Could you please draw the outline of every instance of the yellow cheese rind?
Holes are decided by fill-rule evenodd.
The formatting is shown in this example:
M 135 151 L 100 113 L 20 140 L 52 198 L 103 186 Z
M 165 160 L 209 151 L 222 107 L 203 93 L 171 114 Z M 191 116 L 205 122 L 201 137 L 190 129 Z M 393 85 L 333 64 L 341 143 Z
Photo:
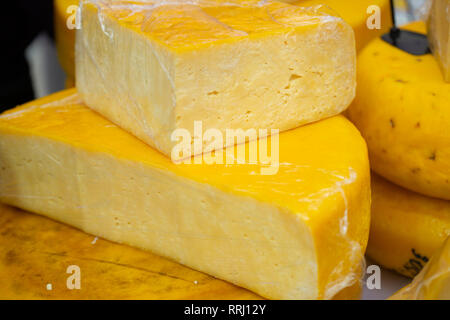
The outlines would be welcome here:
M 450 82 L 450 0 L 430 0 L 432 3 L 428 21 L 428 36 L 430 47 L 441 68 L 445 81 Z
M 331 298 L 345 288 L 358 282 L 370 224 L 370 197 L 369 168 L 365 144 L 358 131 L 342 116 L 336 117 L 280 134 L 280 167 L 278 173 L 272 176 L 259 174 L 260 165 L 175 165 L 167 158 L 79 103 L 75 91 L 69 90 L 6 112 L 0 118 L 0 177 L 0 201 L 45 215 L 106 239 L 146 249 L 188 266 L 249 289 L 267 298 L 284 299 L 302 299 Z
M 133 7 L 83 3 L 81 10 L 81 29 L 77 30 L 76 59 L 76 87 L 87 105 L 159 151 L 169 156 L 176 143 L 170 138 L 175 129 L 186 129 L 194 136 L 194 121 L 202 121 L 203 131 L 213 128 L 225 133 L 227 129 L 278 129 L 283 131 L 338 114 L 348 107 L 355 95 L 355 52 L 354 35 L 350 26 L 341 19 L 311 8 L 307 9 L 277 2 L 243 1 L 199 1 L 200 5 L 180 4 L 153 8 L 150 4 Z
M 391 300 L 450 300 L 450 236 L 435 254 L 420 273 L 416 276 L 411 284 L 405 287 L 389 298 Z
M 316 0 L 296 0 L 294 1 L 284 1 L 300 6 L 311 6 L 324 5 L 329 7 L 342 17 L 347 23 L 351 25 L 355 33 L 356 50 L 359 51 L 363 48 L 373 39 L 389 31 L 391 24 L 391 20 L 389 0 Z M 369 29 L 367 22 L 372 22 L 371 16 L 378 13 L 372 10 L 368 10 L 372 6 L 377 6 L 379 8 L 379 28 Z
M 372 198 L 371 227 L 367 255 L 383 267 L 394 270 L 399 273 L 408 277 L 415 277 L 430 258 L 450 235 L 450 201 L 441 200 L 421 195 L 397 186 L 373 173 L 372 178 Z
M 378 174 L 396 184 L 421 194 L 446 200 L 450 200 L 450 124 L 450 84 L 444 82 L 438 64 L 431 54 L 420 56 L 411 55 L 388 44 L 380 39 L 375 39 L 358 55 L 358 88 L 356 98 L 347 112 L 348 117 L 360 130 L 368 145 L 372 169 Z M 425 33 L 425 24 L 421 22 L 408 25 L 409 30 Z

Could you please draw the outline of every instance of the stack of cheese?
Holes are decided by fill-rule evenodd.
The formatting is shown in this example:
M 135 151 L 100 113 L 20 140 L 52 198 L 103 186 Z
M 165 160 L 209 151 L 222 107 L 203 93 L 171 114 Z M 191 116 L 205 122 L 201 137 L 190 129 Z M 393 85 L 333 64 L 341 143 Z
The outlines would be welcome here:
M 151 251 L 158 255 L 248 289 L 266 298 L 285 299 L 312 299 L 347 298 L 359 284 L 370 225 L 370 175 L 366 145 L 356 128 L 340 114 L 352 101 L 355 91 L 355 43 L 352 29 L 348 24 L 319 7 L 305 8 L 274 1 L 238 0 L 229 1 L 207 0 L 183 2 L 100 1 L 90 0 L 81 3 L 81 29 L 76 32 L 76 90 L 70 90 L 18 107 L 0 116 L 0 200 L 5 203 L 50 217 L 100 237 Z M 194 157 L 175 164 L 170 158 L 178 144 L 173 139 L 173 132 L 184 132 L 206 144 L 207 130 L 214 130 L 216 138 L 229 135 L 231 131 L 257 131 L 276 128 L 282 133 L 234 146 L 235 140 L 222 139 L 213 153 L 203 154 L 196 141 L 192 142 Z M 8 251 L 4 255 L 17 260 L 16 255 Z M 199 121 L 206 136 L 195 126 Z M 247 156 L 234 158 L 243 150 Z
M 449 44 L 449 24 L 450 0 L 435 0 L 433 4 L 429 23 L 433 32 L 429 32 L 429 40 L 436 58 L 431 54 L 416 56 L 401 50 L 379 39 L 374 40 L 359 54 L 357 75 L 358 91 L 354 102 L 347 113 L 349 117 L 361 131 L 368 144 L 371 166 L 376 175 L 372 178 L 372 214 L 371 231 L 368 248 L 368 255 L 378 263 L 409 277 L 417 275 L 433 254 L 443 243 L 450 233 L 450 83 L 444 82 L 449 70 L 447 60 Z M 416 22 L 404 28 L 421 33 L 426 34 L 425 22 Z
M 369 41 L 383 33 L 388 31 L 390 24 L 389 0 L 360 0 L 356 1 L 352 0 L 283 0 L 281 1 L 304 7 L 321 5 L 329 7 L 335 14 L 339 14 L 345 21 L 351 25 L 355 33 L 356 46 L 357 51 L 364 47 Z M 54 0 L 55 20 L 55 36 L 58 55 L 61 65 L 67 76 L 66 87 L 73 87 L 75 83 L 75 60 L 74 55 L 75 39 L 76 9 L 80 0 Z

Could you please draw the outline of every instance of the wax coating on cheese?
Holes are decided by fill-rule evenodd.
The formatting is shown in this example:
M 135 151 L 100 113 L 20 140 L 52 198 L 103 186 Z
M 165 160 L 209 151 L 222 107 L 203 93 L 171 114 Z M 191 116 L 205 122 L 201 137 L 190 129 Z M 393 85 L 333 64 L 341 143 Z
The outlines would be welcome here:
M 444 82 L 436 59 L 430 54 L 414 56 L 392 46 L 380 39 L 376 39 L 363 49 L 358 57 L 358 88 L 355 100 L 347 111 L 348 118 L 358 127 L 367 142 L 372 169 L 378 174 L 398 185 L 421 194 L 450 201 L 450 119 L 450 84 Z M 417 22 L 403 28 L 425 34 L 425 23 Z
M 365 142 L 350 122 L 340 115 L 280 135 L 280 167 L 277 175 L 260 175 L 260 164 L 230 165 L 176 165 L 169 159 L 80 103 L 74 90 L 69 90 L 12 110 L 0 116 L 0 201 L 56 219 L 100 237 L 145 249 L 195 269 L 246 288 L 266 298 L 285 299 L 328 299 L 358 282 L 369 231 L 370 215 L 370 198 L 369 167 Z
M 315 8 L 304 8 L 274 1 L 202 1 L 181 2 L 170 5 L 146 3 L 132 6 L 126 1 L 84 1 L 81 10 L 81 29 L 77 30 L 76 57 L 76 86 L 88 106 L 168 156 L 176 143 L 170 138 L 176 129 L 186 129 L 193 135 L 194 121 L 202 121 L 204 130 L 215 129 L 225 133 L 227 129 L 276 129 L 283 131 L 338 114 L 348 107 L 355 95 L 355 46 L 353 29 L 341 19 Z

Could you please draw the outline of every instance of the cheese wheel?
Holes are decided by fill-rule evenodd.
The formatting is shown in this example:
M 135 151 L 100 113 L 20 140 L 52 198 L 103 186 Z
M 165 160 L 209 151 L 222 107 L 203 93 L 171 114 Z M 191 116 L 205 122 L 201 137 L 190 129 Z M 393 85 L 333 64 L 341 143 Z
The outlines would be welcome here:
M 389 298 L 391 300 L 450 300 L 450 238 L 448 238 L 439 250 L 435 254 L 420 273 L 414 278 L 413 282 L 399 291 Z
M 395 185 L 373 173 L 372 178 L 372 204 L 371 227 L 367 255 L 383 267 L 394 270 L 403 275 L 410 277 L 416 276 L 431 257 L 435 253 L 450 234 L 450 201 L 441 200 L 420 195 Z
M 177 164 L 80 103 L 75 90 L 68 90 L 5 112 L 0 118 L 0 201 L 56 219 L 95 235 L 148 250 L 190 267 L 251 290 L 264 297 L 278 299 L 330 299 L 344 289 L 358 282 L 368 237 L 370 220 L 370 172 L 365 142 L 352 124 L 341 115 L 281 134 L 279 138 L 279 164 L 276 174 L 265 174 L 262 170 L 266 165 L 259 163 L 233 164 L 226 160 L 221 164 L 195 164 L 202 156 L 194 158 L 191 164 Z M 269 141 L 263 139 L 258 142 L 260 149 Z M 269 143 L 275 147 L 277 138 L 273 137 Z M 224 150 L 224 155 L 239 148 Z
M 403 187 L 428 196 L 450 200 L 450 84 L 445 82 L 436 61 L 432 55 L 414 56 L 392 46 L 380 39 L 372 41 L 359 55 L 357 73 L 358 90 L 354 101 L 348 110 L 347 115 L 360 130 L 368 145 L 372 169 L 381 176 Z M 424 33 L 426 28 L 423 22 L 417 22 L 407 28 Z
M 328 6 L 340 15 L 345 21 L 351 25 L 355 33 L 356 47 L 358 51 L 361 49 L 374 38 L 379 36 L 384 33 L 388 32 L 391 26 L 391 18 L 389 0 L 307 0 L 298 0 L 291 3 L 301 6 L 313 6 L 323 4 Z M 375 12 L 371 6 L 377 6 L 379 9 L 379 28 L 374 28 L 372 29 L 368 27 L 368 19 L 369 21 L 369 25 L 373 22 L 371 18 L 375 13 Z

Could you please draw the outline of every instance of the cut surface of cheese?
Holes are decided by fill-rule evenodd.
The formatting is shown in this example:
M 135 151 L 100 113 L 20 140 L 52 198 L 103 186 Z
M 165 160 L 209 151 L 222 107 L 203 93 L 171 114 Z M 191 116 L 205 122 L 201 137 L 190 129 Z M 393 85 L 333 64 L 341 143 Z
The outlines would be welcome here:
M 399 273 L 411 278 L 417 275 L 429 259 L 441 246 L 446 238 L 450 236 L 450 201 L 423 196 L 395 185 L 373 173 L 372 178 L 372 198 L 371 227 L 367 255 L 383 267 L 394 270 Z
M 388 31 L 391 25 L 391 20 L 389 0 L 305 0 L 295 0 L 290 3 L 300 6 L 308 6 L 325 5 L 329 7 L 342 17 L 345 21 L 351 25 L 355 33 L 356 47 L 357 51 L 361 50 L 366 45 L 374 38 Z M 368 27 L 368 21 L 370 27 Z
M 390 300 L 450 300 L 450 238 L 448 238 L 440 249 L 435 254 L 420 273 L 415 277 L 412 283 L 399 291 L 390 298 Z
M 370 173 L 365 143 L 356 128 L 341 115 L 281 134 L 279 138 L 279 169 L 277 175 L 260 175 L 260 164 L 211 165 L 177 164 L 81 104 L 73 89 L 32 102 L 5 113 L 0 118 L 0 200 L 5 203 L 45 215 L 106 239 L 146 249 L 192 268 L 249 289 L 267 298 L 286 299 L 302 299 L 331 298 L 343 289 L 358 282 L 370 223 Z
M 428 196 L 450 200 L 450 84 L 444 81 L 437 62 L 431 54 L 420 56 L 411 55 L 392 46 L 380 39 L 376 39 L 363 49 L 358 58 L 358 68 L 357 72 L 358 88 L 355 100 L 347 111 L 348 117 L 360 130 L 368 145 L 372 169 L 381 176 L 403 187 Z M 425 33 L 425 23 L 418 22 L 405 27 L 410 30 Z
M 176 129 L 187 129 L 193 137 L 195 121 L 201 121 L 205 131 L 211 128 L 224 132 L 228 129 L 276 129 L 283 131 L 338 114 L 348 107 L 355 95 L 355 51 L 354 34 L 350 26 L 341 19 L 312 8 L 308 9 L 274 1 L 215 1 L 201 0 L 190 3 L 182 2 L 170 5 L 146 3 L 132 6 L 126 1 L 101 2 L 83 1 L 81 8 L 81 29 L 77 30 L 76 59 L 76 87 L 88 106 L 168 156 L 176 144 L 170 137 Z
M 450 0 L 431 0 L 432 2 L 430 14 L 428 20 L 428 35 L 429 43 L 435 57 L 439 61 L 445 81 L 450 82 Z
M 69 28 L 67 24 L 68 21 L 73 24 L 75 23 L 75 8 L 78 4 L 80 0 L 54 0 L 54 19 L 55 41 L 59 61 L 62 67 L 65 72 L 69 82 L 73 83 L 75 76 L 74 59 L 75 29 Z
M 4 205 L 0 205 L 0 243 L 4 244 L 0 248 L 0 299 L 17 300 L 34 299 L 148 299 L 217 300 L 221 299 L 240 300 L 262 299 L 258 295 L 205 274 L 198 272 L 156 255 L 123 245 L 116 244 L 103 239 L 92 236 L 46 218 Z M 66 283 L 70 275 L 66 270 L 71 266 L 78 266 L 80 273 L 80 290 L 69 290 Z M 335 299 L 348 300 L 360 299 L 361 287 L 356 284 L 339 292 Z M 47 284 L 51 284 L 51 290 L 47 290 Z

